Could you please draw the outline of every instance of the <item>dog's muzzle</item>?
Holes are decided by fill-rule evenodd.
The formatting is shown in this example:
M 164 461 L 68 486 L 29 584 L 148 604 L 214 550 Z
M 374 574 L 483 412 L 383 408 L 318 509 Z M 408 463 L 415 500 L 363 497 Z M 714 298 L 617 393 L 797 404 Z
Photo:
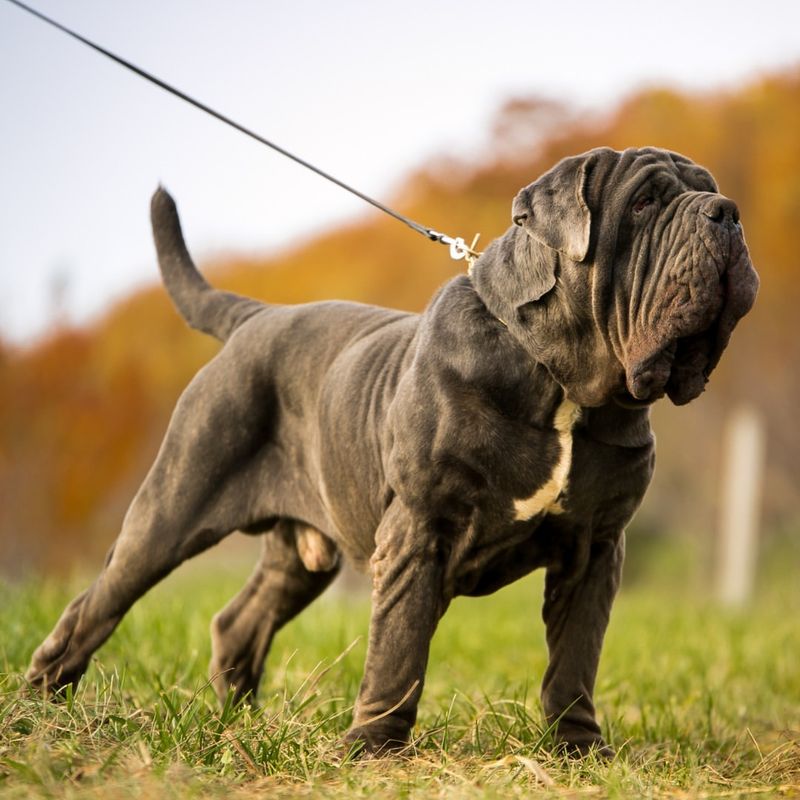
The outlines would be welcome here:
M 641 339 L 649 343 L 649 352 L 632 360 L 626 371 L 626 389 L 615 397 L 622 406 L 640 406 L 650 404 L 666 394 L 676 406 L 688 403 L 702 392 L 712 371 L 717 364 L 739 319 L 747 313 L 754 303 L 758 287 L 758 277 L 751 263 L 739 221 L 738 208 L 732 200 L 720 195 L 704 195 L 696 204 L 701 220 L 696 226 L 694 235 L 701 237 L 705 256 L 702 263 L 692 265 L 692 270 L 700 270 L 703 283 L 699 299 L 690 307 L 669 311 L 660 322 L 659 331 L 651 331 Z

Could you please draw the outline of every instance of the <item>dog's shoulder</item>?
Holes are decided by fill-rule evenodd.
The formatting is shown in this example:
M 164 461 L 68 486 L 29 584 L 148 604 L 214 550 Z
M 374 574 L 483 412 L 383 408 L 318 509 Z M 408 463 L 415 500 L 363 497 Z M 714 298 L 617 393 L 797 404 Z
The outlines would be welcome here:
M 564 392 L 541 365 L 534 363 L 501 322 L 491 315 L 465 275 L 448 282 L 421 315 L 412 359 L 399 384 L 387 418 L 390 445 L 386 452 L 386 469 L 389 482 L 407 503 L 431 509 L 476 503 L 494 481 L 508 472 L 531 473 L 530 482 L 535 483 L 552 468 L 551 462 L 557 458 L 553 417 Z
M 440 376 L 449 375 L 465 385 L 501 390 L 529 375 L 532 363 L 518 341 L 509 334 L 505 324 L 489 311 L 467 275 L 461 275 L 448 282 L 433 298 L 419 320 L 416 364 L 427 380 L 435 374 Z

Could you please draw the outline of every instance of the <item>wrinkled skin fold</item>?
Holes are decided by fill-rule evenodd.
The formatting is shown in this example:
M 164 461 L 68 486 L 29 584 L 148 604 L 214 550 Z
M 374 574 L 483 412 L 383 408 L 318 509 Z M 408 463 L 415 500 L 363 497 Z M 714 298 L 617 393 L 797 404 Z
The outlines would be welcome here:
M 178 564 L 237 530 L 263 537 L 263 554 L 247 584 L 213 620 L 211 678 L 219 696 L 254 699 L 273 635 L 331 584 L 343 558 L 372 576 L 373 606 L 365 671 L 347 741 L 373 753 L 405 747 L 415 724 L 432 635 L 453 596 L 488 594 L 540 567 L 546 569 L 544 616 L 549 662 L 542 684 L 542 703 L 557 740 L 571 753 L 611 753 L 596 721 L 593 693 L 602 643 L 624 560 L 624 531 L 651 480 L 654 456 L 648 405 L 665 395 L 680 405 L 700 395 L 735 326 L 753 304 L 759 282 L 749 258 L 735 204 L 719 193 L 711 174 L 681 155 L 651 148 L 616 151 L 603 148 L 565 160 L 523 189 L 512 202 L 512 226 L 489 246 L 470 272 L 446 283 L 420 316 L 342 301 L 279 307 L 213 289 L 197 272 L 184 243 L 174 202 L 163 189 L 153 195 L 152 220 L 160 267 L 168 292 L 188 324 L 226 342 L 219 354 L 198 373 L 179 400 L 158 456 L 125 516 L 120 533 L 96 581 L 67 607 L 55 627 L 33 655 L 27 676 L 32 685 L 56 691 L 79 680 L 92 656 L 134 602 Z

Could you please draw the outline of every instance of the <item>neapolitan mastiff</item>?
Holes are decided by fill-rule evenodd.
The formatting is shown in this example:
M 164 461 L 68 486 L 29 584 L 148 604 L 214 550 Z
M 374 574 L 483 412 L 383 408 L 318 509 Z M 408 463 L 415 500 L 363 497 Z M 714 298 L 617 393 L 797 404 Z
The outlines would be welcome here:
M 544 609 L 549 660 L 542 687 L 543 708 L 560 741 L 578 753 L 605 749 L 592 700 L 600 650 L 623 563 L 625 527 L 640 503 L 653 471 L 654 447 L 647 407 L 665 394 L 678 405 L 700 395 L 738 320 L 752 307 L 758 286 L 734 203 L 719 193 L 711 174 L 681 155 L 653 148 L 618 151 L 602 148 L 564 160 L 515 196 L 512 227 L 490 245 L 471 271 L 447 282 L 421 315 L 344 302 L 326 302 L 287 307 L 267 304 L 212 289 L 197 272 L 184 244 L 174 201 L 161 189 L 152 198 L 152 223 L 164 283 L 188 324 L 226 342 L 221 352 L 197 374 L 178 402 L 157 459 L 125 516 L 122 529 L 97 580 L 67 607 L 52 633 L 34 653 L 27 679 L 52 691 L 74 682 L 132 604 L 176 566 L 236 530 L 264 534 L 262 558 L 244 589 L 213 619 L 211 675 L 219 696 L 255 694 L 273 635 L 331 584 L 343 556 L 372 577 L 373 605 L 365 670 L 348 739 L 374 752 L 403 746 L 415 721 L 432 635 L 453 596 L 488 594 L 539 567 L 546 567 Z

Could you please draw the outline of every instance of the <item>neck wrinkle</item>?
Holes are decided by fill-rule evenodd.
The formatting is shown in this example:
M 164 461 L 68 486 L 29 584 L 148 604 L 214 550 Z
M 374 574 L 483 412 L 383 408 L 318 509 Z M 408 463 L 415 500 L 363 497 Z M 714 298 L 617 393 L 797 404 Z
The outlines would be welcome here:
M 500 242 L 509 235 L 509 231 L 500 239 L 494 240 L 474 263 L 468 273 L 468 277 L 476 294 L 487 310 L 494 318 L 508 326 L 511 308 L 503 302 L 502 298 L 497 290 L 496 281 L 490 283 L 487 272 L 500 257 Z
M 505 328 L 508 329 L 508 320 L 496 312 L 490 305 L 490 303 L 482 292 L 481 292 L 476 279 L 474 268 L 465 275 L 470 284 L 476 296 L 487 312 L 492 317 Z M 475 262 L 476 267 L 479 261 Z

